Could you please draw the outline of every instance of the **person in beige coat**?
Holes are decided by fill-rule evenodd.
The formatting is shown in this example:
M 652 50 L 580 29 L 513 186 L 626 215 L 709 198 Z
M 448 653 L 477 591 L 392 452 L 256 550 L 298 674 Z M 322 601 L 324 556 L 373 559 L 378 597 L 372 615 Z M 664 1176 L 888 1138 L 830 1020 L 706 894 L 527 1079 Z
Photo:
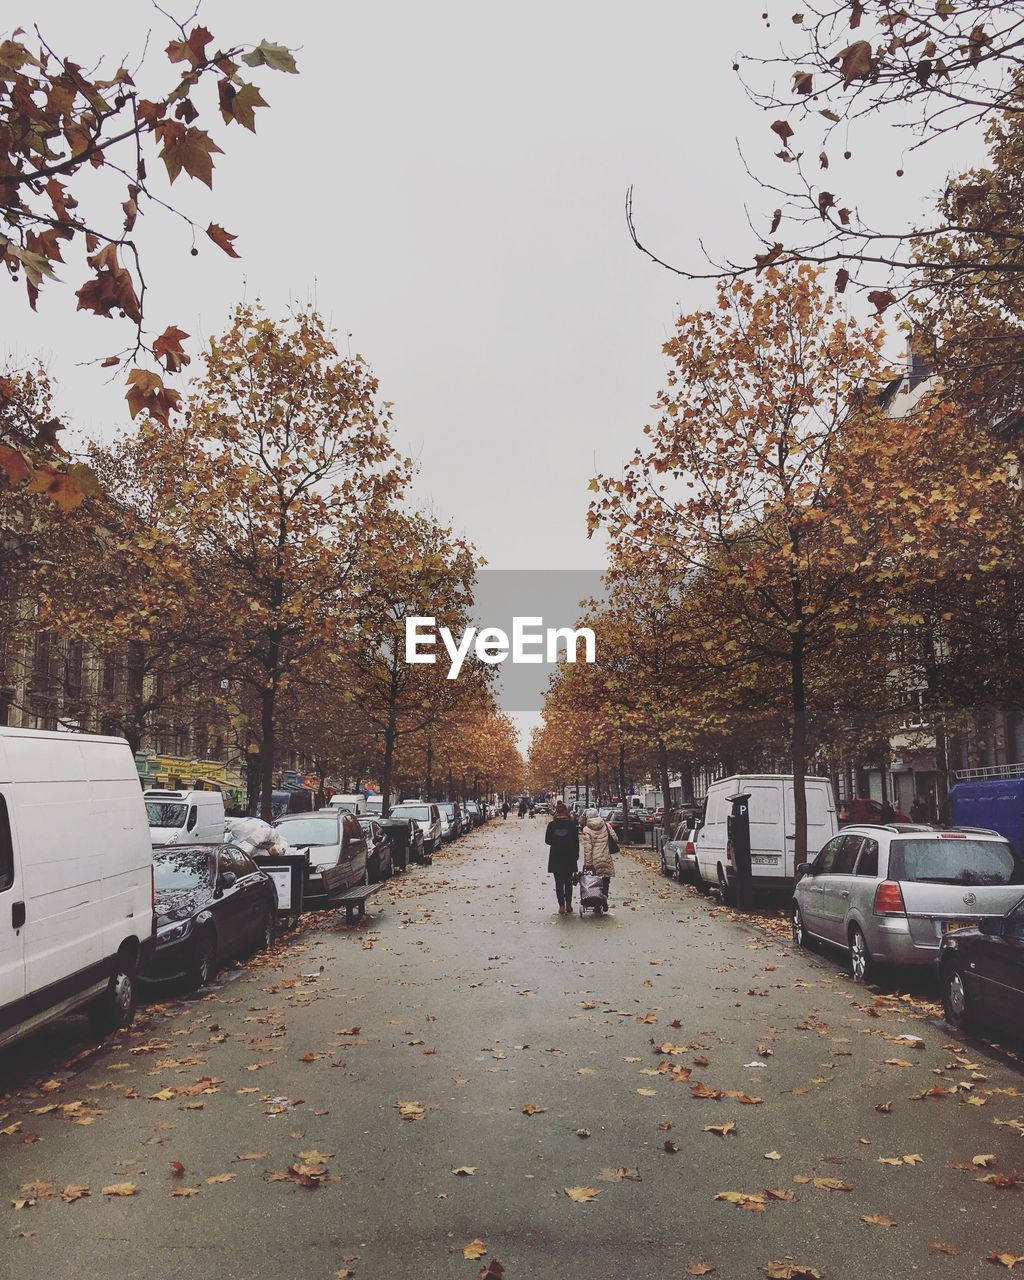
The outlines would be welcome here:
M 583 865 L 585 869 L 590 869 L 604 878 L 604 891 L 607 896 L 614 871 L 614 866 L 610 845 L 610 829 L 596 809 L 589 809 L 580 835 L 580 846 L 583 857 Z

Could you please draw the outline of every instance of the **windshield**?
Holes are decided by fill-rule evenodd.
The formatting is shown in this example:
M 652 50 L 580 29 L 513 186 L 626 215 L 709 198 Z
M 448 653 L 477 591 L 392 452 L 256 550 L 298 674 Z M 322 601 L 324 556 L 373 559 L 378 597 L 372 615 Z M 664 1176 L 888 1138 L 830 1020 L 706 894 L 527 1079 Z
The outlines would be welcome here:
M 329 815 L 325 817 L 312 817 L 283 820 L 276 824 L 276 828 L 292 847 L 299 848 L 337 845 L 340 841 L 338 819 Z
M 890 854 L 889 878 L 902 881 L 975 885 L 1006 885 L 1019 879 L 1018 866 L 1010 846 L 1006 843 L 993 840 L 979 840 L 935 837 L 894 841 Z
M 429 808 L 425 805 L 399 805 L 391 810 L 391 817 L 400 817 L 413 818 L 423 822 L 429 823 L 430 819 Z
M 443 814 L 450 818 L 454 817 L 455 809 L 454 803 L 441 803 L 438 807 Z
M 156 890 L 175 890 L 189 888 L 195 888 L 212 883 L 214 856 L 211 851 L 191 849 L 162 854 L 154 858 L 154 885 Z
M 184 827 L 187 818 L 188 806 L 181 802 L 154 801 L 150 800 L 145 802 L 149 828 L 172 828 L 179 829 Z

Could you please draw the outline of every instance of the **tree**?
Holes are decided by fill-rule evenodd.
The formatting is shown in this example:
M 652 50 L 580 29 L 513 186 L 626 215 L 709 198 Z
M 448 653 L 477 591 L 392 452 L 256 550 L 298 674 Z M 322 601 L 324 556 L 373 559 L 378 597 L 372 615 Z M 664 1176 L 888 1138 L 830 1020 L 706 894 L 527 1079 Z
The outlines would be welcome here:
M 145 331 L 146 283 L 141 249 L 133 233 L 139 218 L 155 207 L 176 212 L 190 229 L 191 255 L 197 256 L 196 235 L 204 235 L 231 257 L 238 257 L 231 234 L 213 221 L 203 229 L 155 188 L 153 175 L 161 168 L 172 185 L 182 172 L 212 187 L 214 157 L 222 149 L 204 127 L 214 107 L 201 104 L 203 86 L 214 86 L 222 121 L 255 131 L 255 111 L 267 105 L 257 85 L 243 78 L 243 66 L 296 72 L 295 60 L 286 48 L 264 41 L 255 46 L 212 47 L 213 36 L 204 26 L 174 24 L 177 33 L 164 52 L 174 71 L 171 84 L 146 96 L 135 83 L 135 74 L 121 64 L 109 78 L 95 79 L 67 55 L 58 54 L 37 30 L 32 48 L 20 28 L 0 44 L 0 203 L 4 215 L 0 259 L 14 284 L 24 280 L 29 304 L 34 310 L 45 283 L 50 288 L 69 251 L 84 252 L 84 268 L 75 268 L 83 282 L 77 290 L 78 308 L 108 319 L 117 314 L 134 324 L 134 339 L 125 350 L 103 361 L 109 367 L 147 355 L 158 369 L 135 367 L 129 371 L 127 397 L 132 418 L 143 412 L 164 422 L 180 402 L 179 393 L 164 384 L 163 374 L 176 372 L 190 362 L 182 344 L 189 335 L 172 323 L 154 338 Z M 30 480 L 33 487 L 62 501 L 82 488 L 83 472 L 63 468 L 51 417 L 38 422 L 23 418 L 13 433 L 0 435 L 0 469 L 12 486 Z M 0 385 L 0 427 L 9 425 L 2 411 L 10 389 Z
M 379 537 L 409 471 L 391 445 L 389 411 L 377 401 L 378 383 L 360 357 L 341 359 L 319 315 L 308 309 L 278 324 L 254 306 L 239 306 L 227 333 L 211 342 L 202 376 L 195 381 L 184 423 L 170 427 L 149 421 L 142 432 L 159 495 L 161 515 L 181 545 L 191 547 L 209 576 L 206 585 L 218 609 L 217 633 L 224 636 L 226 666 L 252 691 L 260 710 L 251 734 L 259 746 L 261 817 L 270 820 L 280 697 L 337 632 L 338 618 L 355 618 L 351 589 L 373 536 Z
M 852 276 L 873 290 L 867 295 L 880 313 L 897 299 L 891 275 L 896 272 L 904 292 L 921 285 L 921 263 L 927 265 L 931 287 L 956 287 L 962 270 L 941 253 L 942 241 L 959 223 L 941 218 L 916 233 L 917 252 L 909 227 L 869 225 L 860 215 L 858 192 L 842 189 L 831 166 L 855 149 L 857 125 L 875 118 L 911 134 L 910 152 L 963 128 L 981 127 L 998 115 L 1019 115 L 1023 107 L 1017 78 L 1024 60 L 1024 28 L 1017 0 L 904 0 L 897 6 L 889 0 L 811 0 L 791 16 L 793 38 L 772 55 L 741 55 L 742 63 L 767 70 L 768 87 L 761 89 L 759 76 L 745 86 L 754 105 L 768 116 L 779 159 L 793 179 L 760 183 L 778 204 L 769 226 L 759 236 L 760 252 L 704 268 L 670 267 L 687 278 L 716 278 L 758 274 L 771 263 L 838 264 L 837 287 L 841 293 Z M 976 244 L 971 268 L 990 277 L 1009 277 L 1020 270 L 1003 253 L 1004 243 Z M 662 266 L 668 266 L 642 244 L 634 226 L 631 192 L 627 200 L 627 218 L 636 246 Z M 1007 235 L 1019 242 L 1019 227 Z
M 717 309 L 682 317 L 665 349 L 672 362 L 668 387 L 659 397 L 660 417 L 619 478 L 602 477 L 590 517 L 592 528 L 606 527 L 620 556 L 668 558 L 678 572 L 690 572 L 699 591 L 703 653 L 720 680 L 753 665 L 770 683 L 785 677 L 791 767 L 794 778 L 797 862 L 806 854 L 805 776 L 808 757 L 808 673 L 816 661 L 823 661 L 839 635 L 895 625 L 914 627 L 927 621 L 910 603 L 922 585 L 977 579 L 997 562 L 1010 474 L 1007 460 L 971 434 L 961 417 L 926 398 L 897 424 L 877 392 L 888 376 L 878 324 L 862 327 L 843 314 L 810 266 L 783 273 L 772 266 L 758 291 L 747 281 L 720 286 Z

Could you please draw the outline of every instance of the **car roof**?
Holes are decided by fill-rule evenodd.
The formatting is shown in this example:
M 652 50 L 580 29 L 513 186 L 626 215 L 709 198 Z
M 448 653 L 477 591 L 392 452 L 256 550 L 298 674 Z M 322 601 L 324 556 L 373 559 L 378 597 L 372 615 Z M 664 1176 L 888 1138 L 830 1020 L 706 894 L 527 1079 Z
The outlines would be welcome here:
M 275 820 L 274 825 L 299 820 L 306 821 L 310 820 L 339 821 L 343 815 L 335 809 L 327 808 L 302 812 L 285 814 Z
M 843 826 L 838 834 L 853 834 L 861 832 L 876 833 L 880 831 L 899 836 L 922 834 L 946 838 L 966 836 L 997 840 L 1005 842 L 1005 837 L 995 830 L 982 828 L 968 827 L 944 828 L 926 824 L 904 823 L 856 823 Z

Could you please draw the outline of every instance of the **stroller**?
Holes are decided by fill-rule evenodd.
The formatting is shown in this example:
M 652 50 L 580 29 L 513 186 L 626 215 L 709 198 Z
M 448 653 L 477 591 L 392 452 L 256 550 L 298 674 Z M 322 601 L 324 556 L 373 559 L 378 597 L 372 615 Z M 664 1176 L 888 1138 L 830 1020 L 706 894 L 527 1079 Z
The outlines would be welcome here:
M 604 878 L 591 869 L 584 867 L 582 871 L 578 873 L 576 878 L 579 888 L 579 913 L 582 918 L 588 909 L 592 910 L 596 916 L 608 912 L 608 900 L 604 885 Z

